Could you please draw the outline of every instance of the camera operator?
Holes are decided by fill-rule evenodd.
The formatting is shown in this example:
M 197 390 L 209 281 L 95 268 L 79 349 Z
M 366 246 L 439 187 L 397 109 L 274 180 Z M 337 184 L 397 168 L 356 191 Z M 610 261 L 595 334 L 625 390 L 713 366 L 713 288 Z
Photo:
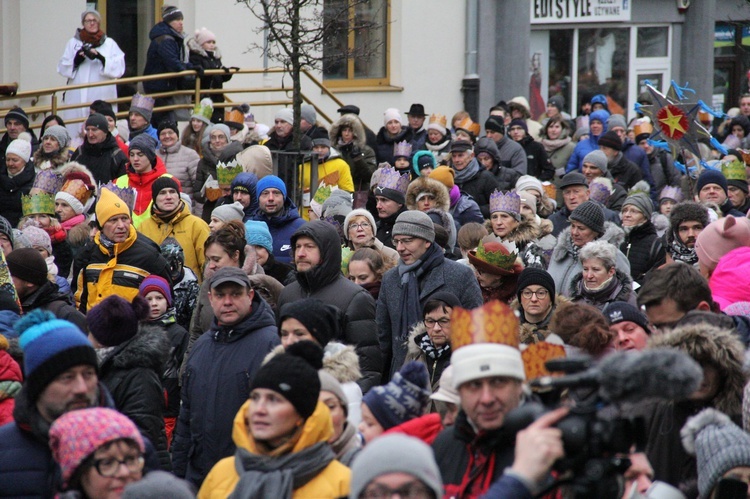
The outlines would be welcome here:
M 487 492 L 494 481 L 492 497 L 530 497 L 548 484 L 550 468 L 557 459 L 563 456 L 561 432 L 552 426 L 567 414 L 567 409 L 561 408 L 544 415 L 514 437 L 512 432 L 504 431 L 503 424 L 507 414 L 522 403 L 525 372 L 520 350 L 503 344 L 479 343 L 460 347 L 454 352 L 451 361 L 453 368 L 454 384 L 459 392 L 461 407 L 454 426 L 443 430 L 432 445 L 443 480 L 446 497 L 477 497 Z

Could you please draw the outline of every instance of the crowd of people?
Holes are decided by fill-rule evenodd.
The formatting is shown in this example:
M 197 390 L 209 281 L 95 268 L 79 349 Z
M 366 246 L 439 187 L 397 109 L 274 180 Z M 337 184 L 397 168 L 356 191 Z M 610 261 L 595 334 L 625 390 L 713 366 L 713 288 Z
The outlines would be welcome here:
M 58 116 L 46 116 L 37 134 L 22 107 L 6 113 L 0 145 L 0 497 L 126 497 L 473 498 L 574 497 L 561 458 L 575 459 L 557 424 L 581 403 L 575 393 L 545 390 L 528 382 L 549 371 L 539 366 L 553 357 L 586 358 L 593 364 L 663 348 L 678 351 L 702 368 L 703 380 L 684 400 L 649 399 L 616 407 L 619 417 L 640 418 L 639 445 L 602 458 L 622 458 L 622 497 L 657 497 L 655 490 L 669 490 L 676 497 L 746 497 L 750 476 L 750 385 L 744 365 L 750 336 L 750 204 L 743 134 L 749 128 L 750 96 L 742 98 L 739 116 L 712 131 L 730 150 L 705 149 L 704 165 L 692 176 L 679 171 L 681 160 L 650 143 L 654 127 L 647 118 L 609 115 L 606 98 L 594 96 L 586 112 L 571 119 L 560 96 L 550 98 L 545 115 L 534 121 L 524 96 L 494 105 L 482 124 L 461 110 L 451 120 L 416 103 L 405 113 L 389 107 L 377 134 L 365 126 L 355 105 L 344 106 L 330 128 L 319 122 L 313 106 L 301 106 L 302 143 L 293 144 L 293 111 L 279 108 L 270 127 L 256 122 L 247 105 L 215 109 L 216 93 L 199 101 L 183 131 L 169 114 L 152 112 L 164 102 L 139 93 L 132 98 L 126 125 L 117 121 L 110 87 L 97 87 L 97 94 L 72 93 L 65 98 L 89 103 L 81 137 Z M 152 32 L 147 72 L 223 68 L 214 35 L 204 27 L 185 43 L 182 11 L 167 5 Z M 121 76 L 122 51 L 99 30 L 100 14 L 88 9 L 58 68 L 73 82 Z M 539 401 L 557 407 L 518 428 L 509 423 L 515 410 Z M 282 153 L 297 151 L 317 155 L 317 178 L 310 163 Z M 205 83 L 214 90 L 232 75 L 228 72 Z

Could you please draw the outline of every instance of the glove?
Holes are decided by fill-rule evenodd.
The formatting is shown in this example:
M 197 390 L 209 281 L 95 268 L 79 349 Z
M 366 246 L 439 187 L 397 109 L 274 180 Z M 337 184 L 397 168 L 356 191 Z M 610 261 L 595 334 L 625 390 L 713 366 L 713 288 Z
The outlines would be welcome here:
M 76 55 L 74 59 L 74 67 L 76 68 L 85 60 L 85 56 L 82 51 L 79 51 Z
M 199 66 L 195 66 L 191 69 L 194 69 L 199 77 L 202 78 L 204 77 L 204 71 L 203 67 Z

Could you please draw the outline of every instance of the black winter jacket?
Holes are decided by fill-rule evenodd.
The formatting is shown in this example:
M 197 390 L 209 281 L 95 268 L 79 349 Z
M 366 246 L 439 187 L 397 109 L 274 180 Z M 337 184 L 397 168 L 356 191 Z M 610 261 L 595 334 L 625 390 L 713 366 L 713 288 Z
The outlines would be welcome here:
M 163 73 L 178 72 L 188 69 L 193 69 L 193 65 L 185 62 L 185 55 L 184 36 L 178 33 L 168 24 L 162 21 L 156 24 L 149 33 L 150 44 L 147 53 L 146 63 L 143 72 L 144 76 Z M 175 90 L 185 87 L 188 82 L 195 78 L 172 78 L 160 80 L 144 81 L 143 86 L 146 93 L 154 93 Z
M 515 169 L 500 165 L 496 165 L 491 169 L 489 170 L 495 177 L 497 181 L 499 190 L 504 191 L 514 190 L 517 180 L 522 176 Z
M 41 309 L 46 310 L 54 314 L 58 319 L 62 319 L 71 322 L 77 326 L 83 331 L 87 331 L 86 319 L 84 315 L 75 308 L 73 300 L 69 294 L 60 292 L 58 284 L 48 281 L 33 293 L 25 297 L 21 302 L 24 313 L 28 313 L 36 309 Z
M 285 304 L 304 298 L 314 298 L 338 308 L 345 315 L 345 326 L 343 330 L 343 337 L 331 340 L 354 346 L 360 361 L 360 369 L 363 377 L 358 381 L 363 393 L 380 384 L 383 367 L 383 358 L 379 347 L 377 328 L 375 320 L 375 302 L 371 295 L 363 288 L 346 279 L 341 273 L 341 249 L 339 236 L 333 226 L 323 221 L 311 221 L 299 228 L 292 238 L 292 246 L 298 237 L 308 237 L 315 241 L 321 253 L 321 263 L 308 271 L 297 273 L 297 281 L 286 286 L 279 297 L 278 307 L 279 311 Z
M 160 380 L 169 351 L 169 344 L 165 331 L 159 326 L 144 324 L 139 327 L 136 336 L 115 348 L 102 362 L 100 368 L 100 380 L 108 389 L 112 395 L 116 408 L 134 422 L 142 434 L 146 435 L 156 446 L 161 468 L 165 470 L 172 471 L 168 450 L 163 415 L 164 396 Z
M 17 227 L 19 221 L 22 217 L 22 206 L 21 195 L 28 195 L 32 187 L 36 175 L 33 162 L 29 161 L 21 172 L 17 175 L 11 178 L 8 174 L 7 166 L 4 161 L 0 166 L 0 215 L 4 216 L 10 223 L 12 227 Z
M 413 152 L 417 150 L 413 142 L 414 137 L 412 129 L 407 126 L 404 126 L 399 134 L 394 137 L 387 133 L 385 127 L 381 127 L 377 135 L 376 140 L 377 145 L 375 151 L 376 157 L 378 164 L 386 162 L 395 167 L 394 162 L 394 144 L 404 141 L 408 142 L 412 144 Z
M 95 180 L 99 184 L 105 184 L 118 178 L 126 173 L 125 167 L 129 160 L 119 147 L 114 137 L 109 133 L 107 137 L 102 143 L 94 144 L 90 144 L 87 139 L 84 142 L 74 153 L 71 158 L 71 161 L 76 161 L 87 167 L 91 172 Z
M 634 281 L 642 284 L 646 273 L 653 269 L 657 268 L 664 264 L 666 260 L 666 250 L 661 239 L 657 236 L 656 229 L 651 221 L 646 221 L 645 223 L 632 229 L 625 237 L 625 241 L 621 244 L 620 249 L 627 257 L 630 263 L 631 271 L 631 275 Z
M 240 408 L 249 398 L 251 383 L 265 356 L 276 346 L 280 344 L 275 318 L 269 305 L 256 293 L 253 300 L 251 314 L 234 326 L 220 326 L 214 318 L 212 328 L 197 339 L 188 356 L 185 374 L 182 379 L 181 399 L 182 403 L 172 442 L 172 452 L 174 473 L 199 487 L 211 469 L 220 459 L 233 455 L 235 447 L 232 437 L 233 420 Z
M 205 70 L 219 69 L 223 68 L 220 51 L 216 48 L 213 52 L 208 52 L 197 42 L 195 38 L 190 38 L 187 42 L 187 46 L 189 50 L 189 61 L 192 66 L 196 67 L 200 67 Z M 211 76 L 206 75 L 201 78 L 200 85 L 201 89 L 223 89 L 223 83 L 229 81 L 234 75 L 225 69 L 225 73 Z M 201 98 L 210 97 L 214 103 L 220 103 L 225 102 L 225 97 L 223 93 L 214 93 L 212 94 L 201 94 Z M 212 117 L 212 122 L 219 122 L 223 121 L 224 110 L 220 107 L 215 107 Z
M 313 146 L 312 141 L 308 136 L 302 134 L 299 148 L 294 147 L 294 143 L 292 133 L 287 137 L 282 138 L 277 136 L 276 132 L 272 131 L 269 135 L 268 139 L 262 143 L 272 151 L 288 152 L 311 151 Z M 302 153 L 298 156 L 287 154 L 277 154 L 278 171 L 278 175 L 287 186 L 292 186 L 297 180 L 293 178 L 299 168 L 299 164 L 302 163 L 301 159 Z M 293 193 L 289 192 L 289 197 L 293 197 Z
M 382 242 L 384 246 L 394 249 L 391 233 L 396 220 L 400 214 L 407 210 L 407 208 L 404 204 L 401 209 L 389 217 L 383 218 L 378 218 L 376 223 L 377 227 L 376 238 Z
M 608 164 L 608 169 L 612 176 L 615 182 L 621 185 L 627 190 L 634 186 L 639 181 L 643 179 L 643 176 L 639 167 L 630 161 L 621 153 L 613 161 Z
M 542 144 L 536 141 L 531 136 L 527 135 L 518 143 L 523 147 L 526 154 L 527 162 L 527 174 L 533 176 L 542 181 L 552 180 L 555 173 L 555 169 L 550 160 Z
M 457 184 L 462 192 L 472 197 L 479 206 L 483 216 L 486 219 L 490 219 L 489 204 L 490 195 L 499 187 L 496 177 L 491 173 L 480 166 L 478 173 L 461 184 Z M 477 161 L 475 157 L 472 161 Z M 470 164 L 467 168 L 471 168 Z

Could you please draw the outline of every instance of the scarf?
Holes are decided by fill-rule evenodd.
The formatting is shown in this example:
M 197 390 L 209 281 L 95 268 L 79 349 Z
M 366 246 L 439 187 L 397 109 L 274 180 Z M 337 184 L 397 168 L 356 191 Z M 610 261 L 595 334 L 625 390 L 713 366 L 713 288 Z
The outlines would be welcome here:
M 566 137 L 564 138 L 553 139 L 543 138 L 541 141 L 542 145 L 543 145 L 546 152 L 549 153 L 553 152 L 557 150 L 571 142 L 571 137 Z
M 166 310 L 163 314 L 153 319 L 150 319 L 149 322 L 155 323 L 161 326 L 165 327 L 170 325 L 176 322 L 176 308 L 172 307 Z
M 156 216 L 164 222 L 167 223 L 171 222 L 182 210 L 184 207 L 184 201 L 180 201 L 180 202 L 176 208 L 170 212 L 165 212 L 159 209 L 156 203 L 152 203 L 151 212 Z
M 238 448 L 235 453 L 235 468 L 240 478 L 229 499 L 240 499 L 256 497 L 270 497 L 282 499 L 291 499 L 294 490 L 303 486 L 313 479 L 335 459 L 335 454 L 327 442 L 320 442 L 298 452 L 276 457 L 271 457 L 254 454 L 243 448 Z
M 682 243 L 677 236 L 673 236 L 668 245 L 668 249 L 673 260 L 682 262 L 691 265 L 697 265 L 698 259 L 695 248 L 689 248 Z
M 423 319 L 420 299 L 419 278 L 444 262 L 444 254 L 437 244 L 433 243 L 421 257 L 415 263 L 407 265 L 400 261 L 397 268 L 401 281 L 402 292 L 401 295 L 401 316 L 400 329 L 398 332 L 398 336 L 401 340 L 405 340 L 409 330 L 412 326 Z
M 106 41 L 106 36 L 104 32 L 100 30 L 96 33 L 92 34 L 83 29 L 78 28 L 78 36 L 80 40 L 84 43 L 89 43 L 94 47 L 98 47 Z
M 334 442 L 330 443 L 333 450 L 336 454 L 336 458 L 340 461 L 349 453 L 353 450 L 360 448 L 356 434 L 357 434 L 355 426 L 346 420 L 344 423 L 344 428 L 341 434 Z
M 582 280 L 583 287 L 587 292 L 592 293 L 596 293 L 601 291 L 607 288 L 615 277 L 614 273 L 613 275 L 602 283 L 602 284 L 595 288 L 590 288 L 586 286 L 585 281 Z
M 61 223 L 62 229 L 66 232 L 73 228 L 81 223 L 83 223 L 86 219 L 85 215 L 79 214 Z
M 381 281 L 377 281 L 361 285 L 375 300 L 377 302 L 381 286 Z
M 450 356 L 451 352 L 451 346 L 449 342 L 444 345 L 439 347 L 434 344 L 426 332 L 414 338 L 415 342 L 428 358 L 434 360 L 438 360 L 446 356 Z
M 459 171 L 454 169 L 455 174 L 454 177 L 454 181 L 456 185 L 462 185 L 469 180 L 479 173 L 481 168 L 475 157 L 463 170 Z
M 114 248 L 116 243 L 105 236 L 103 232 L 99 232 L 100 238 L 100 242 L 107 250 L 111 252 Z

